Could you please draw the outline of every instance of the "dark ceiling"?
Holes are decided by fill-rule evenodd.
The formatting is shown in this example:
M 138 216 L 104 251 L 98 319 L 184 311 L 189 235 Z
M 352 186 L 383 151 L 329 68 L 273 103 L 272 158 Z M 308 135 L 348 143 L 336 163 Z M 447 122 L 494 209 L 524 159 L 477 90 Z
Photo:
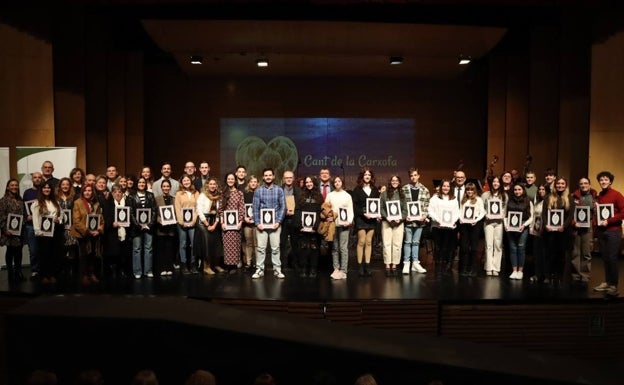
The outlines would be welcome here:
M 198 0 L 192 1 L 170 0 L 77 0 L 41 1 L 5 1 L 0 7 L 0 19 L 39 36 L 53 41 L 57 27 L 71 18 L 83 15 L 87 21 L 96 16 L 110 21 L 114 48 L 145 51 L 148 62 L 152 58 L 173 60 L 191 76 L 216 76 L 229 75 L 255 76 L 266 74 L 277 76 L 341 76 L 416 78 L 445 78 L 457 76 L 468 67 L 458 65 L 458 57 L 462 55 L 478 59 L 486 55 L 510 30 L 538 25 L 558 26 L 566 12 L 586 18 L 604 36 L 619 28 L 623 21 L 613 15 L 621 15 L 622 2 L 599 0 L 549 0 L 421 0 L 417 1 L 399 0 L 297 0 L 293 1 L 249 0 Z M 259 70 L 254 62 L 261 57 L 269 59 L 269 67 Z M 404 57 L 403 65 L 389 66 L 389 56 Z M 190 55 L 200 55 L 203 59 L 203 65 L 190 65 Z

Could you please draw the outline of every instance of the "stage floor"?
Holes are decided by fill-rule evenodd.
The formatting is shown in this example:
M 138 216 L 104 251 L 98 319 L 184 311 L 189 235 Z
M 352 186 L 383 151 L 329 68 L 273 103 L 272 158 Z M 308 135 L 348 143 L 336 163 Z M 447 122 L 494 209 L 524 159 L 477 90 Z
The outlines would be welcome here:
M 432 266 L 425 265 L 430 270 L 425 274 L 401 275 L 397 277 L 386 277 L 381 261 L 374 261 L 372 277 L 359 277 L 355 266 L 350 269 L 346 280 L 332 280 L 327 267 L 321 271 L 317 278 L 300 278 L 291 269 L 284 269 L 286 279 L 276 279 L 268 268 L 265 277 L 255 280 L 251 279 L 251 273 L 240 270 L 235 273 L 209 276 L 201 274 L 183 275 L 176 271 L 173 276 L 136 279 L 132 278 L 103 279 L 99 284 L 88 286 L 79 285 L 78 279 L 61 279 L 54 285 L 44 285 L 40 282 L 28 280 L 20 283 L 9 283 L 6 270 L 0 272 L 0 293 L 28 296 L 70 294 L 161 296 L 179 296 L 192 298 L 215 299 L 283 300 L 294 301 L 415 300 L 419 299 L 461 303 L 487 301 L 524 302 L 559 302 L 593 300 L 601 300 L 605 298 L 604 294 L 591 290 L 604 280 L 603 264 L 601 258 L 594 258 L 592 265 L 592 278 L 586 288 L 563 281 L 558 285 L 530 283 L 526 273 L 524 281 L 510 280 L 506 273 L 498 277 L 490 277 L 481 272 L 474 278 L 459 277 L 455 269 L 452 276 L 436 278 Z M 620 276 L 624 278 L 624 261 L 620 260 Z M 620 282 L 619 290 L 624 297 L 624 283 Z M 24 268 L 24 276 L 30 276 L 30 269 Z

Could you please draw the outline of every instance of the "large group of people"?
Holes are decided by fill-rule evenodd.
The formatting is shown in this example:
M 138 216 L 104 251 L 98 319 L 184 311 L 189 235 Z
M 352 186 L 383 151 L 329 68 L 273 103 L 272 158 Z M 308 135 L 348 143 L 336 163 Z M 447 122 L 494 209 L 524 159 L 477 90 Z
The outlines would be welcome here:
M 608 170 L 596 175 L 600 190 L 593 190 L 589 178 L 580 178 L 578 188 L 572 193 L 568 181 L 549 168 L 541 185 L 533 172 L 505 172 L 480 182 L 468 179 L 462 170 L 455 171 L 452 178 L 440 179 L 433 192 L 421 183 L 419 169 L 408 170 L 409 183 L 402 184 L 401 175 L 391 175 L 385 186 L 378 183 L 370 166 L 360 169 L 355 186 L 345 186 L 344 177 L 332 177 L 329 168 L 322 167 L 318 175 L 305 175 L 296 180 L 294 171 L 283 172 L 281 186 L 271 168 L 264 169 L 261 177 L 247 175 L 244 164 L 224 176 L 223 181 L 211 176 L 209 162 L 201 161 L 198 173 L 194 162 L 186 162 L 182 176 L 174 180 L 170 162 L 163 163 L 157 181 L 150 167 L 142 167 L 139 177 L 119 175 L 115 166 L 109 166 L 103 175 L 87 174 L 77 167 L 66 177 L 55 179 L 53 163 L 46 160 L 39 171 L 31 173 L 32 187 L 20 194 L 18 180 L 10 179 L 0 203 L 0 245 L 7 246 L 6 261 L 10 282 L 23 282 L 21 246 L 28 244 L 32 279 L 40 279 L 43 284 L 53 284 L 64 274 L 78 277 L 83 285 L 97 284 L 103 276 L 128 276 L 136 279 L 171 276 L 177 269 L 184 275 L 201 273 L 209 275 L 249 271 L 252 279 L 263 278 L 269 252 L 273 275 L 280 280 L 291 267 L 298 278 L 317 277 L 321 253 L 332 254 L 332 280 L 347 279 L 350 248 L 354 248 L 359 277 L 372 276 L 371 261 L 375 239 L 380 241 L 386 277 L 428 273 L 419 258 L 424 230 L 431 233 L 435 276 L 443 277 L 452 273 L 455 259 L 459 276 L 475 277 L 481 269 L 487 277 L 498 277 L 506 262 L 510 279 L 557 284 L 568 271 L 573 282 L 587 286 L 591 272 L 592 242 L 597 237 L 605 267 L 605 281 L 593 289 L 617 296 L 619 252 L 624 214 L 624 196 L 611 187 L 614 177 Z M 532 275 L 524 277 L 527 253 L 533 257 Z M 482 264 L 478 244 L 483 234 L 485 247 Z

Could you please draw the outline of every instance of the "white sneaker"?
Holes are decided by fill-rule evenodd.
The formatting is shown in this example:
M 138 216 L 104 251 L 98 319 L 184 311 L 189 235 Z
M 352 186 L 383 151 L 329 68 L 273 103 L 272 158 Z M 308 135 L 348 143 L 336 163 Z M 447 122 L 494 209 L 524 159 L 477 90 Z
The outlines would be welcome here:
M 276 278 L 281 279 L 285 278 L 285 275 L 280 271 L 282 270 L 277 269 L 275 270 L 274 271 L 274 275 Z
M 334 270 L 330 276 L 332 279 L 336 280 L 341 279 L 341 271 L 338 269 L 334 269 Z
M 254 274 L 253 274 L 251 278 L 253 279 L 257 279 L 263 277 L 264 275 L 264 271 L 261 269 L 257 269 Z
M 516 279 L 521 280 L 523 279 L 523 271 L 517 271 L 516 278 Z
M 493 275 L 493 271 L 491 270 L 487 270 L 486 273 L 487 276 L 491 276 Z
M 419 273 L 425 273 L 428 271 L 424 268 L 423 268 L 419 261 L 415 262 L 413 262 L 412 267 L 412 271 L 415 271 Z
M 517 271 L 513 271 L 509 277 L 511 279 L 517 279 Z
M 410 262 L 408 261 L 404 261 L 403 264 L 402 274 L 405 275 L 409 275 L 410 273 Z
M 340 279 L 347 279 L 347 275 L 346 271 L 342 271 L 341 269 L 340 274 Z
M 135 279 L 141 279 L 142 275 L 140 274 L 136 274 L 134 275 Z
M 492 275 L 495 276 L 499 276 L 499 272 L 497 271 L 492 271 Z
M 169 270 L 168 272 L 167 270 L 167 276 L 172 276 L 173 274 L 173 272 Z
M 145 275 L 149 278 L 153 278 L 154 276 L 152 272 L 149 272 Z
M 162 271 L 160 274 L 161 277 L 167 276 L 167 271 Z
M 176 264 L 173 264 L 174 269 L 180 269 L 180 265 Z

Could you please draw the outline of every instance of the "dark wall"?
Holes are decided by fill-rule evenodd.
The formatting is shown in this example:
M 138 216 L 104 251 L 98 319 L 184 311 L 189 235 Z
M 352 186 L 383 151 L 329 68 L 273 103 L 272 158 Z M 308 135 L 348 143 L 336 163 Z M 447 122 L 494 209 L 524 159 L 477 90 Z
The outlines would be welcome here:
M 172 162 L 175 176 L 181 174 L 185 160 L 199 161 L 206 158 L 215 173 L 220 169 L 219 146 L 220 119 L 239 117 L 286 117 L 411 118 L 415 121 L 414 165 L 421 170 L 422 182 L 429 183 L 431 179 L 451 176 L 459 161 L 463 159 L 468 176 L 482 177 L 486 144 L 486 100 L 484 96 L 485 82 L 472 72 L 457 79 L 423 82 L 410 79 L 338 78 L 214 78 L 190 77 L 182 72 L 173 64 L 147 66 L 145 73 L 145 161 L 159 171 L 160 162 L 166 159 Z

